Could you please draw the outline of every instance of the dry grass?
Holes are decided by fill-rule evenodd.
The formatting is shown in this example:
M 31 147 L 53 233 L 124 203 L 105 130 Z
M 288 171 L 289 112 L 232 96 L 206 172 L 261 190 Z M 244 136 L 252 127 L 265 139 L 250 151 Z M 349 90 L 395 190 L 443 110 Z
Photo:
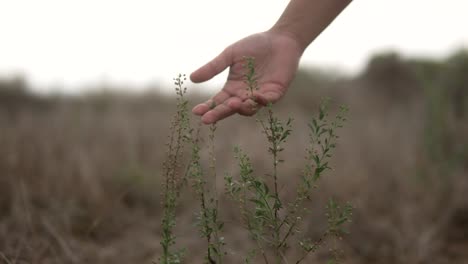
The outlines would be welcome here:
M 174 108 L 172 100 L 155 94 L 133 95 L 99 94 L 77 97 L 37 97 L 20 91 L 22 84 L 18 82 L 0 82 L 0 216 L 0 263 L 151 263 L 159 254 L 161 195 L 159 180 L 170 116 Z M 460 92 L 468 90 L 468 82 L 461 82 L 463 90 L 457 90 L 453 102 L 449 94 L 443 108 L 437 108 L 435 113 L 428 94 L 428 86 L 414 71 L 418 66 L 427 71 L 432 66 L 441 74 L 451 61 L 426 63 L 383 58 L 356 79 L 327 78 L 323 75 L 300 73 L 296 86 L 276 108 L 280 116 L 293 116 L 296 125 L 288 147 L 285 151 L 286 163 L 282 174 L 290 177 L 280 179 L 281 191 L 286 194 L 297 180 L 294 176 L 302 169 L 304 157 L 299 155 L 307 139 L 305 124 L 317 107 L 321 97 L 330 96 L 339 104 L 344 103 L 351 109 L 349 121 L 340 133 L 341 137 L 333 162 L 334 171 L 325 177 L 311 204 L 313 219 L 323 219 L 325 200 L 332 195 L 353 203 L 355 208 L 351 233 L 342 243 L 347 257 L 344 263 L 465 263 L 468 259 L 468 204 L 465 195 L 468 190 L 468 115 L 461 113 Z M 231 149 L 238 144 L 251 154 L 254 166 L 260 170 L 268 165 L 261 134 L 251 134 L 259 128 L 253 119 L 235 117 L 218 124 L 217 161 L 219 175 L 237 170 Z M 193 225 L 195 203 L 190 192 L 182 194 L 177 230 L 183 246 L 189 249 L 188 259 L 202 258 L 204 249 Z M 220 209 L 226 222 L 225 238 L 231 249 L 228 253 L 231 263 L 239 263 L 239 253 L 248 246 L 238 225 L 229 225 L 229 219 L 238 217 L 237 212 L 226 198 L 221 197 Z M 319 236 L 326 222 L 311 222 L 307 229 L 311 236 Z

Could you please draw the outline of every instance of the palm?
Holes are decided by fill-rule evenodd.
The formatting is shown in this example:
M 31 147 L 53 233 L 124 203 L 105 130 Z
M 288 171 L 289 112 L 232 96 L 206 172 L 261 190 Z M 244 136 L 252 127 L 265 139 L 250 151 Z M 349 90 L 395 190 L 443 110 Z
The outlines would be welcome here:
M 210 79 L 224 70 L 225 68 L 230 67 L 228 78 L 222 90 L 209 100 L 196 106 L 193 110 L 194 113 L 202 116 L 202 121 L 207 124 L 215 122 L 236 113 L 249 116 L 254 114 L 258 109 L 257 104 L 264 105 L 269 102 L 273 103 L 279 100 L 285 93 L 295 74 L 302 51 L 302 50 L 294 39 L 288 36 L 266 32 L 253 35 L 239 41 L 230 46 L 217 57 L 213 60 L 193 73 L 192 72 L 191 78 L 193 82 L 202 82 Z M 255 102 L 250 99 L 251 98 L 247 92 L 244 80 L 244 75 L 245 71 L 244 66 L 246 56 L 255 57 L 256 67 L 256 73 L 259 89 L 254 92 Z

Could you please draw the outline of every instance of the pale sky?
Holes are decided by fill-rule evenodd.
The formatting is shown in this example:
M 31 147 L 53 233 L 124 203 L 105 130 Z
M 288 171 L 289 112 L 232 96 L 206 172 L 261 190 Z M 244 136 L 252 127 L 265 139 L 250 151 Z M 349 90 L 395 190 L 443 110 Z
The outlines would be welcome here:
M 116 0 L 0 0 L 0 78 L 18 75 L 26 77 L 30 83 L 41 91 L 62 89 L 67 92 L 77 92 L 80 88 L 101 83 L 137 86 L 145 86 L 154 82 L 172 88 L 172 76 L 180 72 L 188 74 L 215 56 L 228 45 L 248 35 L 269 29 L 280 15 L 289 0 L 279 0 Z M 302 64 L 336 69 L 352 73 L 362 69 L 371 53 L 386 50 L 396 50 L 408 56 L 426 55 L 436 57 L 444 57 L 457 48 L 468 47 L 468 0 L 355 0 L 340 16 L 307 50 L 302 59 Z M 207 84 L 219 87 L 227 76 L 225 72 Z

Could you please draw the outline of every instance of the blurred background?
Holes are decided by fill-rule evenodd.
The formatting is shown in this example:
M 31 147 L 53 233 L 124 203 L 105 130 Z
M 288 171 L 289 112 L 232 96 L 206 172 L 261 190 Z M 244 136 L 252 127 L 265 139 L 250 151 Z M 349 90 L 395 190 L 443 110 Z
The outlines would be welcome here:
M 192 1 L 118 1 L 0 0 L 0 263 L 149 263 L 158 258 L 161 209 L 160 177 L 170 119 L 175 109 L 172 80 L 179 72 L 188 74 L 215 56 L 229 44 L 252 33 L 266 30 L 275 22 L 288 2 L 284 0 Z M 343 104 L 350 108 L 349 119 L 340 133 L 339 144 L 332 161 L 333 170 L 327 173 L 310 203 L 312 210 L 311 220 L 303 231 L 316 238 L 325 227 L 324 204 L 331 195 L 341 201 L 349 201 L 355 206 L 353 223 L 349 227 L 350 234 L 341 242 L 345 255 L 344 263 L 468 263 L 468 255 L 468 112 L 468 32 L 463 27 L 468 24 L 468 3 L 461 1 L 412 0 L 414 1 L 355 0 L 307 50 L 289 94 L 274 107 L 280 117 L 294 117 L 294 131 L 286 149 L 281 181 L 286 193 L 293 189 L 296 177 L 304 165 L 304 154 L 299 154 L 307 139 L 307 123 L 316 112 L 322 98 L 331 97 L 334 111 Z M 236 173 L 236 164 L 232 152 L 233 146 L 242 146 L 250 155 L 258 171 L 268 170 L 267 150 L 257 143 L 264 140 L 254 119 L 237 116 L 219 123 L 216 148 L 218 174 Z M 182 195 L 178 222 L 179 244 L 188 249 L 189 263 L 200 263 L 203 248 L 193 226 L 195 204 L 188 188 Z M 231 263 L 238 263 L 249 244 L 245 242 L 237 223 L 226 223 L 225 237 L 229 247 L 228 256 Z M 220 89 L 226 77 L 225 73 L 204 84 L 187 84 L 192 105 L 204 100 Z M 238 212 L 222 198 L 224 219 L 236 219 Z M 322 263 L 326 252 L 311 256 L 309 263 Z

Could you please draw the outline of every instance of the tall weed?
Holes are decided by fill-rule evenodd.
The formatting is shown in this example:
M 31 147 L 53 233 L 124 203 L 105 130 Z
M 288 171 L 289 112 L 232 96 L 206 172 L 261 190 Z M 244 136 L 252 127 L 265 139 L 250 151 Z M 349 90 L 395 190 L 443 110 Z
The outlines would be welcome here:
M 313 239 L 303 235 L 302 228 L 306 222 L 308 212 L 307 203 L 325 172 L 331 169 L 330 162 L 338 138 L 337 131 L 346 120 L 345 116 L 347 109 L 342 107 L 334 118 L 330 118 L 328 112 L 329 103 L 327 99 L 321 104 L 316 117 L 312 118 L 308 125 L 309 137 L 304 168 L 301 174 L 296 176 L 301 179 L 295 189 L 296 193 L 294 200 L 286 200 L 280 189 L 279 179 L 283 177 L 280 168 L 283 163 L 287 162 L 283 154 L 287 142 L 293 131 L 293 119 L 282 120 L 276 116 L 271 105 L 266 106 L 263 116 L 258 119 L 259 126 L 266 139 L 271 167 L 268 172 L 256 172 L 249 157 L 239 146 L 233 150 L 240 170 L 238 175 L 227 174 L 224 178 L 226 194 L 238 205 L 240 219 L 255 246 L 245 253 L 244 263 L 258 263 L 259 258 L 265 263 L 304 263 L 309 254 L 315 252 L 327 241 L 331 241 L 331 254 L 329 263 L 338 263 L 341 256 L 337 242 L 345 232 L 344 225 L 351 220 L 352 210 L 350 204 L 340 205 L 331 198 L 326 206 L 327 227 L 319 238 Z M 202 126 L 199 124 L 195 129 L 191 127 L 188 115 L 188 103 L 184 96 L 187 88 L 182 88 L 184 76 L 180 75 L 176 80 L 176 92 L 178 96 L 177 111 L 172 123 L 169 139 L 167 160 L 164 164 L 164 212 L 162 226 L 163 231 L 161 244 L 164 252 L 159 262 L 165 264 L 182 262 L 182 250 L 172 250 L 176 240 L 173 231 L 176 221 L 175 209 L 182 184 L 185 178 L 177 173 L 179 168 L 184 143 L 188 143 L 191 148 L 191 156 L 185 174 L 190 182 L 199 206 L 196 225 L 201 237 L 205 240 L 206 248 L 204 263 L 224 263 L 226 253 L 226 244 L 222 235 L 224 223 L 220 218 L 220 211 L 217 184 L 215 141 L 216 124 L 210 125 L 208 136 L 208 165 L 204 166 L 201 157 L 203 139 L 201 135 Z M 250 98 L 254 100 L 254 91 L 258 89 L 254 58 L 246 57 L 245 72 L 246 89 Z M 288 251 L 301 252 L 292 256 Z

